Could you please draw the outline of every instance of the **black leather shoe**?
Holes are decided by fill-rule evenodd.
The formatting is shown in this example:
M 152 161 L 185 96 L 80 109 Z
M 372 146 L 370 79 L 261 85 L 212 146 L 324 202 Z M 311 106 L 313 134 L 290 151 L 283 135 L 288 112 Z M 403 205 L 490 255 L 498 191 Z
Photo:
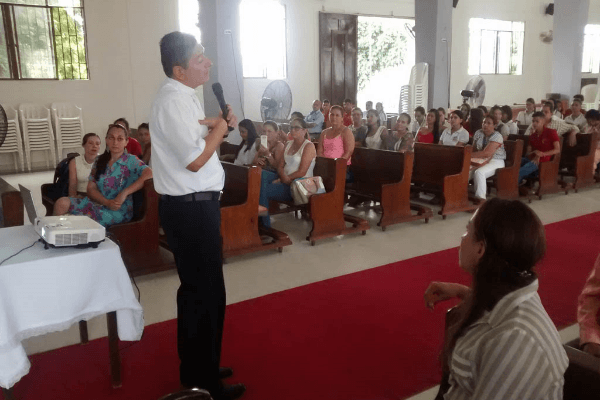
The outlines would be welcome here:
M 223 385 L 218 393 L 213 396 L 215 400 L 234 400 L 239 398 L 243 395 L 246 390 L 245 385 L 240 383 L 232 385 Z
M 219 378 L 221 379 L 225 379 L 231 377 L 233 374 L 233 369 L 229 367 L 220 367 L 219 370 Z

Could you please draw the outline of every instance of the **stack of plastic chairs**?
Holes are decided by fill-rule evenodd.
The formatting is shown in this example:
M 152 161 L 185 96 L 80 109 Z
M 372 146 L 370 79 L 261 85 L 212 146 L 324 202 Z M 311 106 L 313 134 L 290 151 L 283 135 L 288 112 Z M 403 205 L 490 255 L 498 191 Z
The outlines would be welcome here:
M 81 144 L 84 133 L 82 109 L 71 103 L 52 103 L 51 108 L 54 131 L 56 141 L 57 153 L 59 160 L 63 158 L 63 150 L 69 148 L 75 148 L 81 151 Z
M 3 106 L 7 116 L 8 124 L 8 131 L 4 143 L 0 148 L 0 154 L 4 154 L 13 153 L 16 172 L 24 171 L 24 156 L 21 132 L 17 113 L 15 109 L 9 106 Z M 20 163 L 20 170 L 17 161 L 17 156 Z
M 27 163 L 28 171 L 31 171 L 31 155 L 33 151 L 49 151 L 51 156 L 45 158 L 48 169 L 53 168 L 57 163 L 55 151 L 54 140 L 51 123 L 50 110 L 42 105 L 27 103 L 19 105 L 19 112 L 25 148 L 25 152 L 27 156 Z

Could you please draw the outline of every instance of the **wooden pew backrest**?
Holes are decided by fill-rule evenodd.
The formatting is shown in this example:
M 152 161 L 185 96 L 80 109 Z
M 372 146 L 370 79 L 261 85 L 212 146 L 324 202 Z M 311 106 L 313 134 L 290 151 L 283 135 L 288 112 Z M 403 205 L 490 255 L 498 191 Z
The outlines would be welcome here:
M 456 175 L 461 173 L 463 169 L 464 152 L 466 147 L 447 146 L 421 143 L 416 143 L 414 150 L 415 155 L 412 180 L 415 182 L 422 182 L 442 185 L 444 181 L 444 177 L 448 175 Z
M 0 227 L 7 227 L 23 225 L 24 223 L 24 210 L 23 201 L 20 192 L 0 177 Z

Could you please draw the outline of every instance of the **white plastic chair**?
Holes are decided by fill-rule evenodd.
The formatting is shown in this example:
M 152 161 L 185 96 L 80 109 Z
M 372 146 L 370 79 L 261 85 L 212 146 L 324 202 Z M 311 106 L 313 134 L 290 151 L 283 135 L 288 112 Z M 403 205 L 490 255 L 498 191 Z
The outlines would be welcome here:
M 582 107 L 586 110 L 597 109 L 597 105 L 598 85 L 594 84 L 590 84 L 585 86 L 581 88 L 581 93 L 584 97 Z
M 50 151 L 51 158 L 45 157 L 47 167 L 49 170 L 51 165 L 54 166 L 57 162 L 55 151 L 54 138 L 51 123 L 50 110 L 42 105 L 27 103 L 19 105 L 19 115 L 21 122 L 25 152 L 27 156 L 27 163 L 28 171 L 31 171 L 31 153 L 34 151 Z
M 4 143 L 0 148 L 0 154 L 13 154 L 15 168 L 15 172 L 24 171 L 24 155 L 22 141 L 22 136 L 17 113 L 15 109 L 9 106 L 3 106 L 8 120 L 8 131 Z M 20 164 L 20 170 L 17 161 L 17 157 Z
M 84 130 L 82 114 L 82 109 L 74 104 L 70 103 L 51 103 L 51 110 L 57 149 L 57 153 L 59 160 L 63 158 L 63 150 L 69 148 L 75 148 L 80 150 L 81 146 L 81 142 L 84 135 Z

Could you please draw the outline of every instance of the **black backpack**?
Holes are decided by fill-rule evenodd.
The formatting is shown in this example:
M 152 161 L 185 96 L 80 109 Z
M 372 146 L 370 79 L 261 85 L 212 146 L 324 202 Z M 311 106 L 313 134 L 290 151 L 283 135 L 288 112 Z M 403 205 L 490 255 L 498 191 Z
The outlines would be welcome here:
M 68 196 L 69 178 L 69 165 L 70 161 L 79 155 L 79 153 L 69 153 L 66 158 L 59 162 L 55 170 L 54 178 L 53 183 L 48 189 L 46 195 L 55 201 L 59 198 Z

